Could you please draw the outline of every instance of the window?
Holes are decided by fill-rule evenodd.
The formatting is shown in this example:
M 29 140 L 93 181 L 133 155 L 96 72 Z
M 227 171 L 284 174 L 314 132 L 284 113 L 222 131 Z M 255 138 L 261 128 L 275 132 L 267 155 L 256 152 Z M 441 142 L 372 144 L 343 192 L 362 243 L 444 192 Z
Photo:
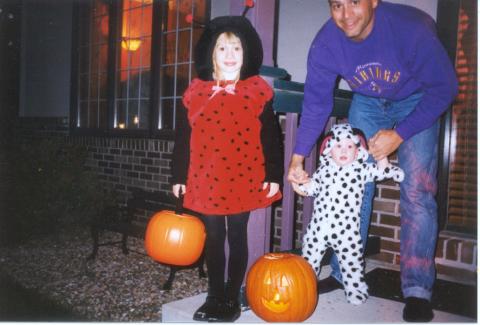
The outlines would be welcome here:
M 76 118 L 76 126 L 87 128 L 107 128 L 107 66 L 108 50 L 109 18 L 107 5 L 101 1 L 96 1 L 80 8 L 79 26 L 87 26 L 79 31 L 79 38 L 78 97 L 78 102 Z
M 477 8 L 476 1 L 461 1 L 459 13 L 457 41 L 456 67 L 459 84 L 459 94 L 453 106 L 451 115 L 450 166 L 448 181 L 448 204 L 446 229 L 455 230 L 470 233 L 476 232 L 477 218 L 477 48 L 476 44 L 477 36 Z
M 181 104 L 181 97 L 195 73 L 192 60 L 193 48 L 202 31 L 200 26 L 186 22 L 187 15 L 192 15 L 195 21 L 206 21 L 209 5 L 209 0 L 170 0 L 166 1 L 136 0 L 111 1 L 106 0 L 80 1 L 77 7 L 77 35 L 78 56 L 74 61 L 75 67 L 74 71 L 75 87 L 73 104 L 72 125 L 78 130 L 103 133 L 107 131 L 125 133 L 142 131 L 146 133 L 174 129 L 175 112 Z

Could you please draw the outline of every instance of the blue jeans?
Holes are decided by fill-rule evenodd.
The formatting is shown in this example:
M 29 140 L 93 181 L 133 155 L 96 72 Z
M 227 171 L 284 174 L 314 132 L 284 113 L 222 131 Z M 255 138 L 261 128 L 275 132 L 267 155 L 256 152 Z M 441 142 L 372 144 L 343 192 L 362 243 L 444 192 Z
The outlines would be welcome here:
M 401 222 L 400 245 L 400 265 L 403 297 L 416 297 L 430 300 L 435 276 L 435 267 L 434 260 L 438 231 L 437 208 L 435 197 L 437 189 L 437 167 L 439 122 L 437 121 L 433 126 L 417 134 L 401 144 L 397 152 L 399 165 L 405 171 L 405 179 L 400 185 L 400 204 Z M 381 129 L 390 129 L 405 118 L 415 107 L 423 94 L 417 93 L 403 100 L 397 101 L 392 101 L 355 94 L 352 101 L 349 113 L 349 123 L 354 127 L 361 129 L 365 134 L 367 140 Z M 368 183 L 366 187 L 360 214 L 360 231 L 365 250 L 367 240 L 375 188 L 375 183 Z M 333 254 L 330 264 L 332 268 L 332 274 L 341 284 L 341 275 L 336 256 Z

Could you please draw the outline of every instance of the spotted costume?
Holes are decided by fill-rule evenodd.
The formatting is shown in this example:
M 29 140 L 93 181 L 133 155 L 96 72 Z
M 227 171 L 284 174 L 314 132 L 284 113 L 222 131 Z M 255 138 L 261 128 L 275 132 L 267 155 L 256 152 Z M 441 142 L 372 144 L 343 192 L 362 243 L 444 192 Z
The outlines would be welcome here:
M 312 266 L 317 274 L 320 275 L 320 264 L 327 248 L 332 247 L 338 259 L 340 265 L 345 292 L 348 302 L 357 305 L 363 303 L 368 297 L 368 288 L 363 276 L 364 266 L 362 242 L 360 235 L 360 213 L 365 183 L 391 178 L 398 182 L 402 181 L 404 177 L 403 171 L 399 168 L 391 165 L 383 169 L 379 168 L 376 163 L 367 163 L 368 153 L 365 148 L 361 145 L 360 136 L 356 134 L 349 124 L 340 124 L 333 126 L 331 132 L 324 140 L 325 148 L 321 153 L 319 160 L 319 167 L 313 175 L 310 183 L 299 186 L 307 195 L 315 197 L 314 204 L 314 213 L 303 239 L 302 254 Z M 345 166 L 338 166 L 331 157 L 330 152 L 336 142 L 345 138 L 351 138 L 358 147 L 358 153 L 355 161 Z

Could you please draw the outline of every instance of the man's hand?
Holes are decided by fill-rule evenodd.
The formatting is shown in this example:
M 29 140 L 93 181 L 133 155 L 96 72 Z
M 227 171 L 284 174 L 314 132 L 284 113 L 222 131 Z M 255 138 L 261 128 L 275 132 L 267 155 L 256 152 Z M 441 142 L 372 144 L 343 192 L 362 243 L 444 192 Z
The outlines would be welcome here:
M 386 158 L 399 147 L 403 140 L 398 134 L 395 130 L 379 130 L 373 137 L 369 139 L 368 143 L 369 149 L 369 153 L 378 161 Z
M 308 175 L 303 168 L 304 156 L 299 155 L 297 154 L 293 154 L 288 170 L 287 179 L 291 184 L 295 192 L 305 197 L 305 193 L 297 186 L 300 184 L 304 184 L 310 181 Z

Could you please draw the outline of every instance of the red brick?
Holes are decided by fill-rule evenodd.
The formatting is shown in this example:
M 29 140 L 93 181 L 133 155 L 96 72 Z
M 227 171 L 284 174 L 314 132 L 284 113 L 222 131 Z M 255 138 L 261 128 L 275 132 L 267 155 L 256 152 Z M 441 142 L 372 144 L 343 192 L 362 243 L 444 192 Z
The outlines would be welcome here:
M 381 191 L 381 197 L 386 199 L 390 199 L 399 200 L 400 198 L 400 191 L 396 189 L 384 188 L 382 188 Z
M 452 239 L 447 241 L 446 252 L 446 259 L 450 260 L 454 260 L 454 261 L 458 260 L 458 248 L 461 241 L 456 239 Z
M 396 186 L 397 184 L 396 182 L 391 179 L 388 179 L 384 180 L 378 183 L 380 185 Z
M 372 235 L 376 235 L 381 237 L 385 237 L 394 238 L 395 234 L 395 232 L 393 228 L 389 228 L 380 226 L 376 226 L 372 225 L 370 227 L 370 234 Z
M 384 214 L 380 214 L 380 224 L 388 225 L 393 226 L 400 226 L 400 218 L 401 217 L 392 215 Z
M 386 263 L 392 264 L 394 259 L 394 254 L 386 252 L 380 252 L 380 253 L 370 256 L 369 258 L 379 261 L 384 262 L 388 262 Z
M 462 245 L 461 251 L 461 255 L 460 259 L 462 263 L 473 264 L 474 260 L 473 261 L 474 253 L 475 249 L 476 251 L 476 247 L 473 242 L 463 242 Z
M 396 202 L 387 201 L 383 201 L 375 199 L 374 202 L 373 206 L 373 210 L 378 211 L 389 213 L 395 213 Z
M 400 255 L 398 254 L 396 254 L 394 260 L 394 264 L 399 265 L 400 265 Z
M 381 242 L 381 250 L 384 251 L 384 250 L 396 252 L 400 252 L 400 242 L 398 242 L 382 239 Z

